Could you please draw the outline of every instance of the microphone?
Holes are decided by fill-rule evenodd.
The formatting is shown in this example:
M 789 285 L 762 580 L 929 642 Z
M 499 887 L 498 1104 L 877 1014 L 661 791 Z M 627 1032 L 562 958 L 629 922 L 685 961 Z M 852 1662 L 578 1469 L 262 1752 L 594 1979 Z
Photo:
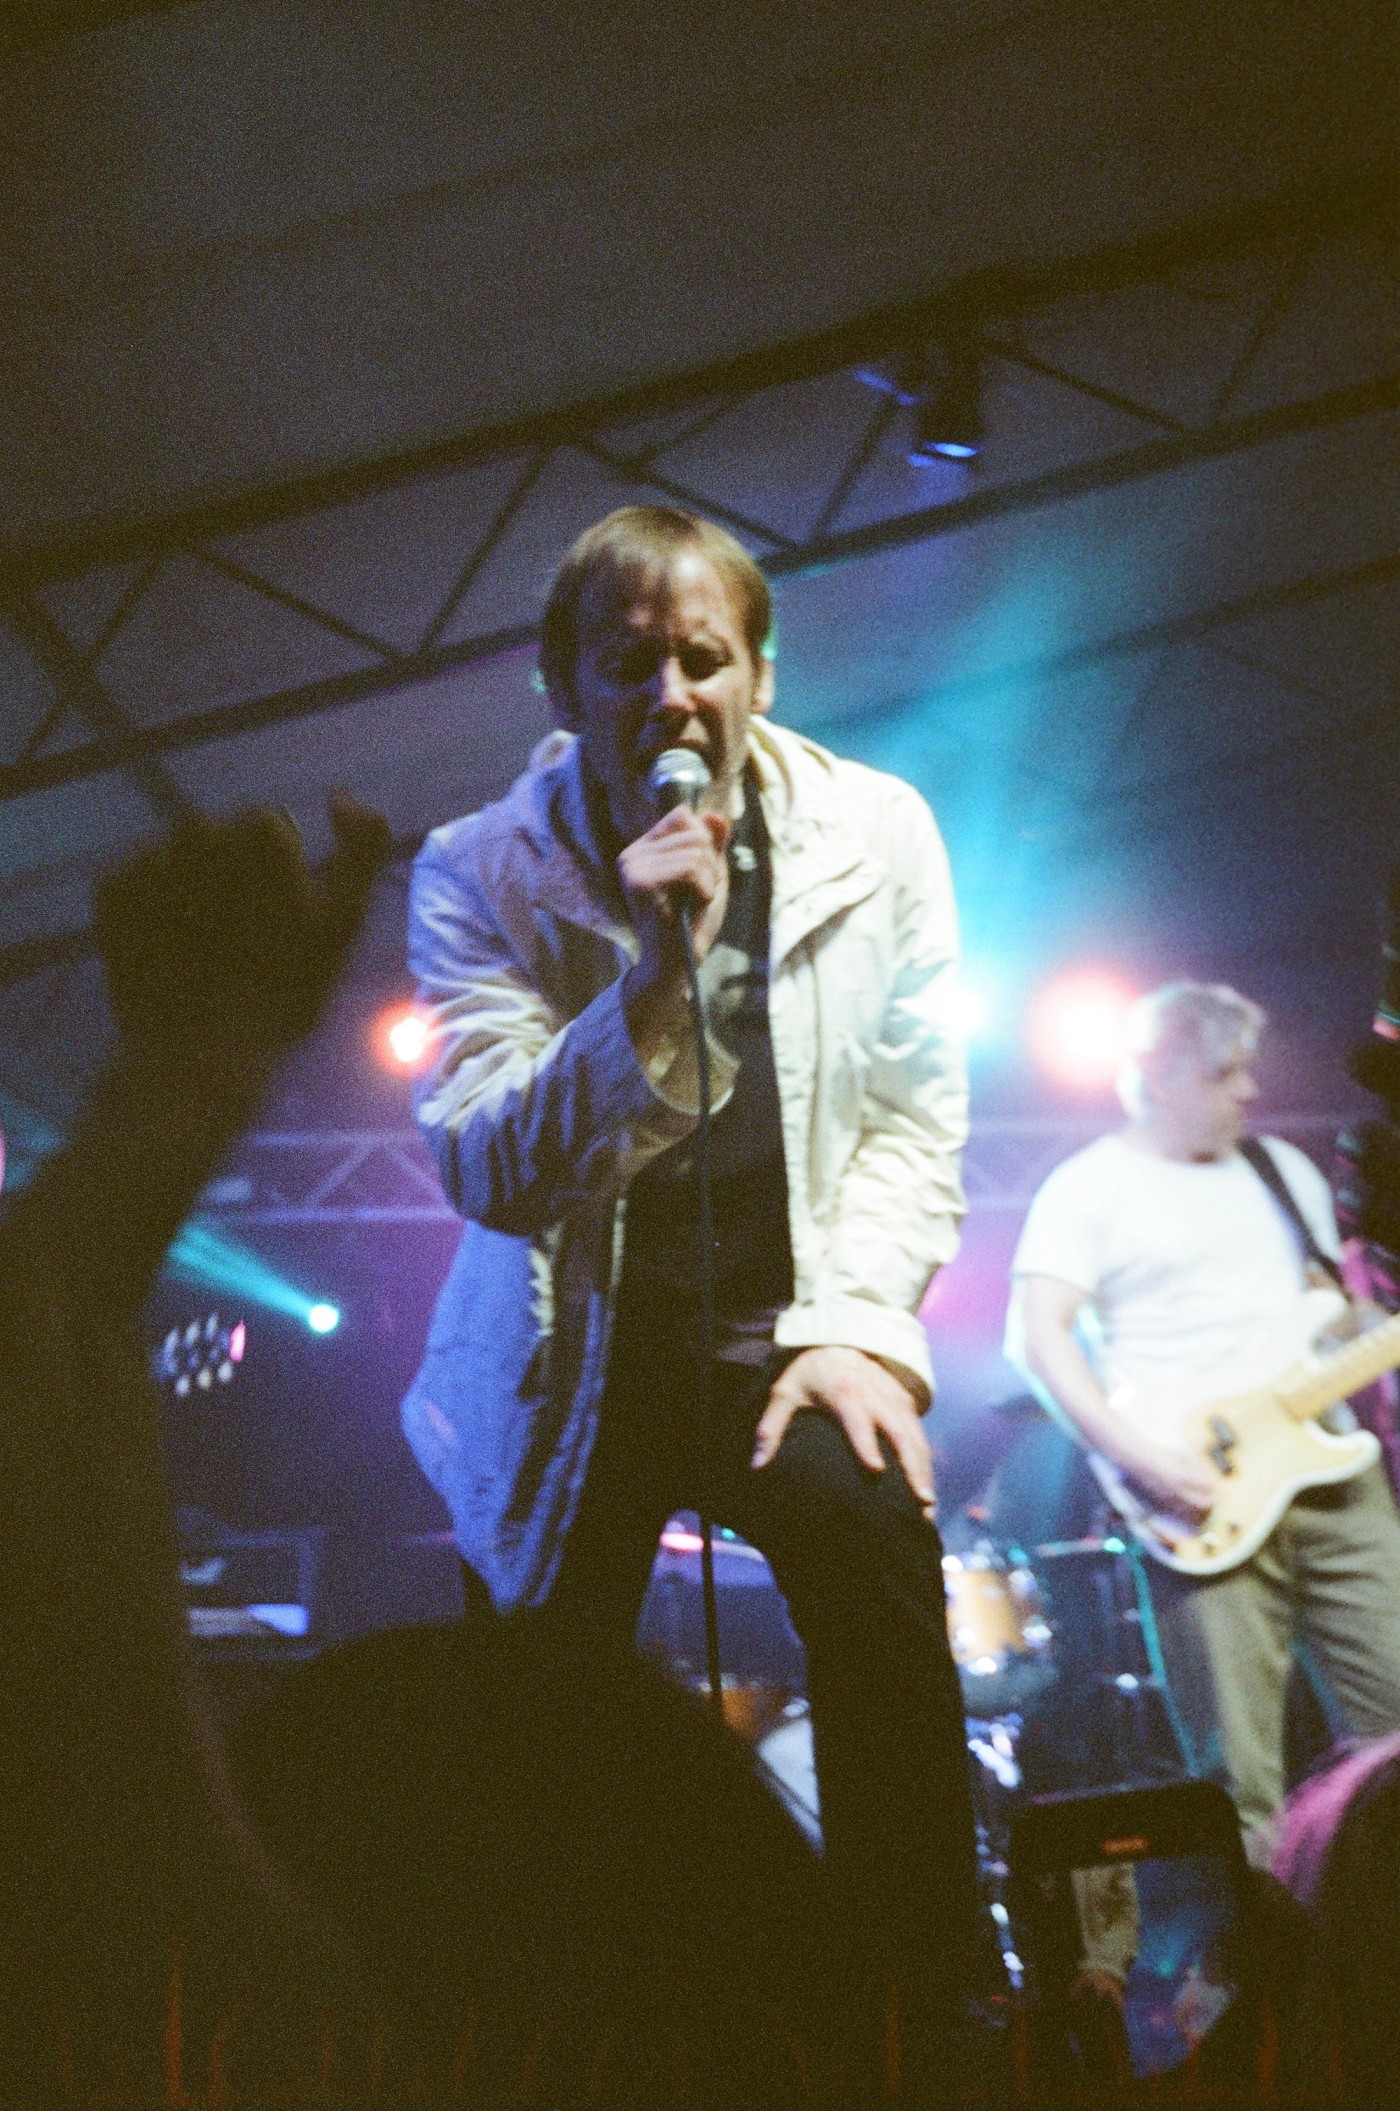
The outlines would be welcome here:
M 1348 1068 L 1354 1080 L 1386 1100 L 1392 1121 L 1400 1124 L 1400 865 L 1395 866 L 1389 877 L 1386 927 L 1383 940 L 1381 989 L 1369 1039 L 1353 1051 Z
M 1382 948 L 1383 971 L 1381 992 L 1373 1025 L 1373 1034 L 1393 1042 L 1400 1041 L 1400 863 L 1391 870 L 1388 889 L 1388 920 Z
M 1382 945 L 1381 986 L 1370 1037 L 1353 1051 L 1347 1067 L 1353 1079 L 1382 1100 L 1388 1119 L 1365 1121 L 1348 1127 L 1338 1138 L 1335 1178 L 1338 1222 L 1345 1238 L 1358 1237 L 1385 1256 L 1380 1278 L 1391 1277 L 1393 1287 L 1400 1287 L 1400 1127 L 1400 867 L 1391 871 L 1388 890 L 1388 914 Z
M 691 749 L 676 747 L 664 750 L 654 761 L 647 774 L 647 788 L 659 814 L 664 814 L 682 805 L 695 813 L 712 782 L 711 771 L 703 758 Z

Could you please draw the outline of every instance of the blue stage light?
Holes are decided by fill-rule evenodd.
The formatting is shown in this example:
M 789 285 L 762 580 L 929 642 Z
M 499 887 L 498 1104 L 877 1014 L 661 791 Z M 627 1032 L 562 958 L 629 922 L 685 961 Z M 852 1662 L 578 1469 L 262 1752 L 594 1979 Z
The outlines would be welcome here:
M 914 469 L 934 466 L 939 459 L 964 462 L 977 458 L 985 437 L 980 362 L 976 345 L 960 342 L 933 348 L 916 347 L 892 354 L 888 360 L 854 367 L 854 377 L 868 387 L 889 395 L 913 413 L 911 434 L 905 457 Z
M 985 436 L 985 420 L 982 406 L 980 365 L 974 349 L 962 346 L 950 353 L 942 381 L 922 392 L 914 410 L 912 435 L 906 458 L 912 467 L 927 467 L 937 460 L 970 461 L 980 453 Z
M 183 1227 L 166 1254 L 166 1273 L 175 1280 L 212 1288 L 246 1303 L 281 1312 L 318 1333 L 330 1333 L 340 1323 L 341 1313 L 335 1305 L 296 1286 L 274 1270 L 257 1253 L 227 1236 L 206 1219 L 194 1218 Z

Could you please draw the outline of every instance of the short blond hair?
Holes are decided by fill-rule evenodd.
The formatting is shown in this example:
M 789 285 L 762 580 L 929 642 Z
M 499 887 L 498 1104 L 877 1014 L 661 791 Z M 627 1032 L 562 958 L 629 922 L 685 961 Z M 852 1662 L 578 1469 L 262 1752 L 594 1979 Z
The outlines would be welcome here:
M 625 608 L 668 576 L 682 555 L 699 555 L 711 564 L 733 598 L 755 668 L 768 648 L 773 619 L 769 585 L 755 562 L 729 532 L 693 512 L 677 507 L 632 505 L 615 510 L 580 536 L 563 559 L 551 588 L 542 621 L 538 664 L 540 678 L 557 711 L 569 711 L 573 701 L 573 680 L 579 645 L 579 614 L 586 597 L 602 593 L 607 604 Z
M 1186 1059 L 1224 1062 L 1253 1056 L 1267 1018 L 1264 1008 L 1227 985 L 1182 980 L 1166 984 L 1138 999 L 1128 1015 L 1126 1035 L 1127 1056 L 1118 1077 L 1118 1093 L 1127 1111 L 1137 1118 L 1152 1104 L 1152 1079 Z

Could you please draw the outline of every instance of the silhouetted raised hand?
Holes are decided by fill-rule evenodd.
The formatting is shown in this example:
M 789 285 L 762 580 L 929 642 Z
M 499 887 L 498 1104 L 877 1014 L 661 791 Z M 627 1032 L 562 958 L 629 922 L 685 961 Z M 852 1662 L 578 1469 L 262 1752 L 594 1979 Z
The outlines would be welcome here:
M 150 1052 L 189 1050 L 278 1052 L 311 1029 L 360 924 L 370 889 L 393 847 L 384 819 L 341 793 L 328 802 L 336 847 L 319 868 L 308 864 L 297 829 L 285 814 L 268 808 L 250 809 L 226 820 L 197 819 L 177 826 L 163 843 L 118 869 L 100 883 L 94 898 L 94 923 L 118 1030 L 129 1048 Z

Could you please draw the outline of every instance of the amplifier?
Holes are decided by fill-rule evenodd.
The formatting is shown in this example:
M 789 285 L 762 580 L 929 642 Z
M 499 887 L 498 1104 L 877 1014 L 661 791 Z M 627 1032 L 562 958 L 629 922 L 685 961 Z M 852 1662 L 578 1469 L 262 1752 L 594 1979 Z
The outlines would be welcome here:
M 316 1638 L 323 1530 L 317 1526 L 277 1531 L 241 1531 L 198 1512 L 181 1511 L 179 1515 L 180 1580 L 186 1604 L 189 1630 L 197 1644 L 220 1653 L 227 1649 L 303 1653 Z

